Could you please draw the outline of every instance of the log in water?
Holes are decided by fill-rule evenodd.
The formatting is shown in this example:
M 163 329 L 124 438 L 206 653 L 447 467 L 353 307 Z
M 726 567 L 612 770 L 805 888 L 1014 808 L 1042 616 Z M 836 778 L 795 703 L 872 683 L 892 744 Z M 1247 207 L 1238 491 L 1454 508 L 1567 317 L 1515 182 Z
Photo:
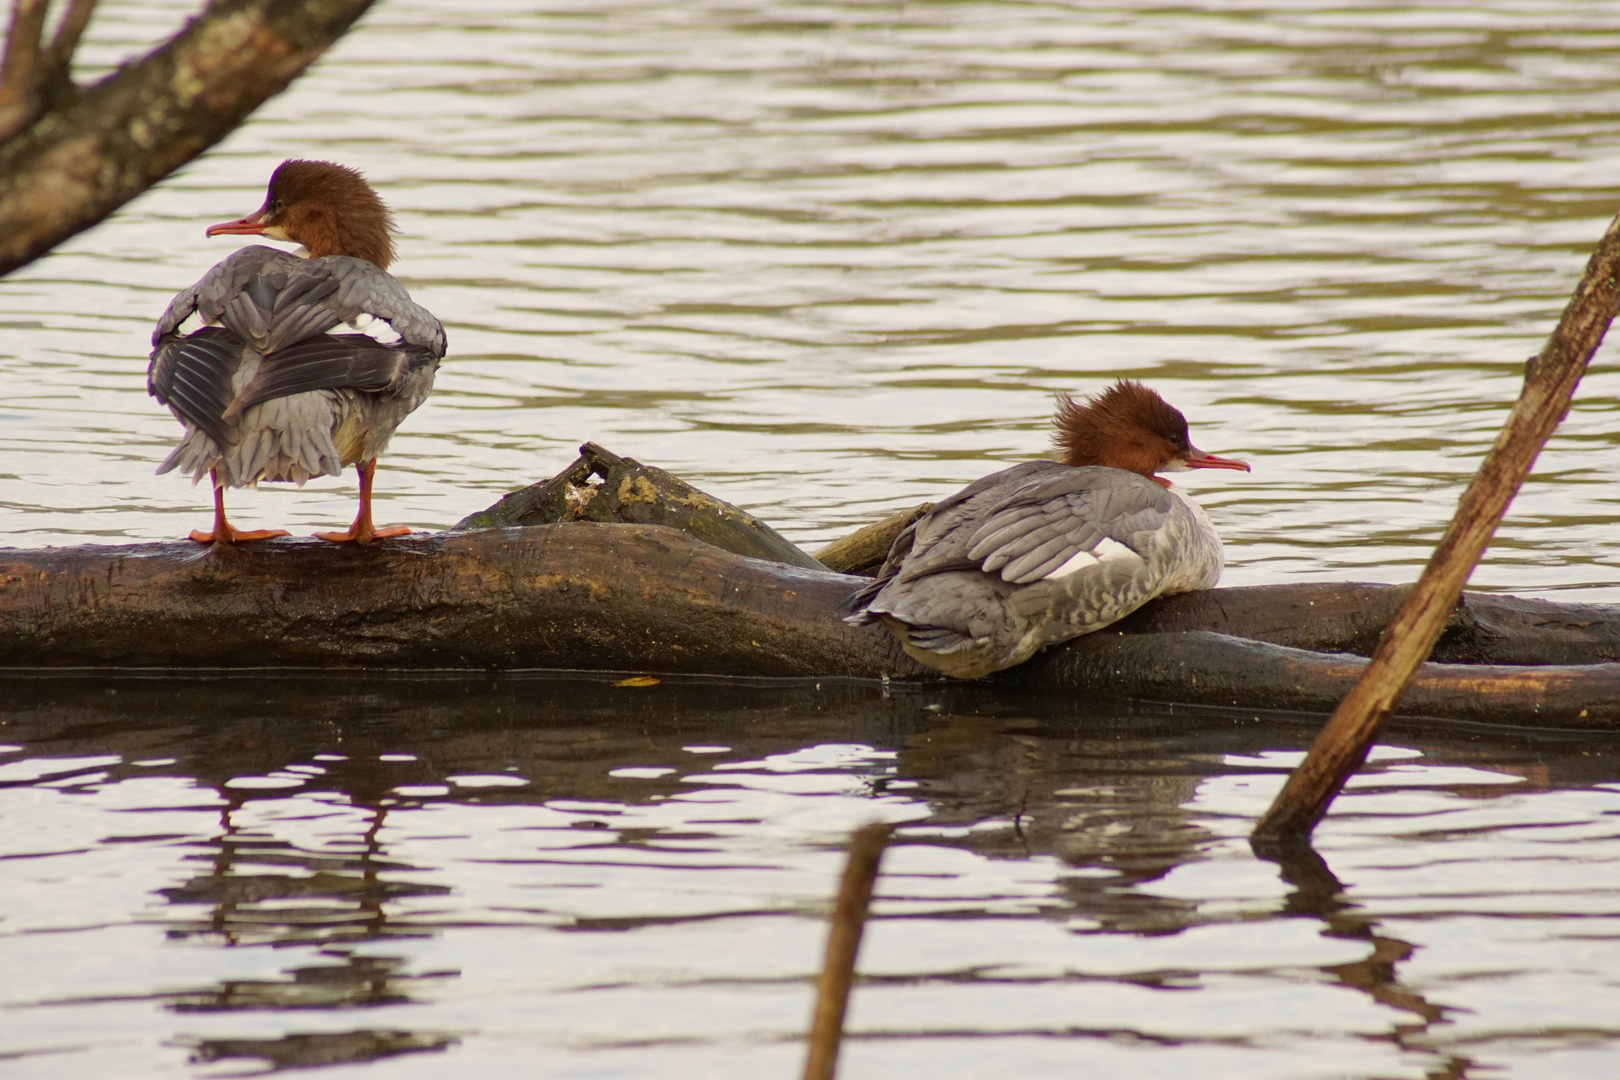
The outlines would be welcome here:
M 544 668 L 764 677 L 940 678 L 906 658 L 886 631 L 843 624 L 840 606 L 864 579 L 736 555 L 666 526 L 575 522 L 404 537 L 367 547 L 288 539 L 231 547 L 176 543 L 0 551 L 0 666 L 12 668 L 374 668 L 504 670 Z M 1350 652 L 1367 647 L 1401 590 L 1382 586 L 1329 584 L 1214 590 L 1158 600 L 1117 627 L 1049 650 L 1024 667 L 996 675 L 992 683 L 1028 690 L 1255 708 L 1324 711 L 1332 707 L 1365 663 Z M 1491 663 L 1428 663 L 1403 706 L 1403 714 L 1558 727 L 1620 728 L 1620 616 L 1620 610 L 1468 595 L 1443 640 L 1445 659 L 1487 658 Z

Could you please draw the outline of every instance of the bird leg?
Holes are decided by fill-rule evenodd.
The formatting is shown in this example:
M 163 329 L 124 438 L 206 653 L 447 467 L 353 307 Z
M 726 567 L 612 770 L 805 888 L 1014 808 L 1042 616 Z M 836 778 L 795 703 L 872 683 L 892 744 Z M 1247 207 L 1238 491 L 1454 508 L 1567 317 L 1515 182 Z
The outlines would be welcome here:
M 216 543 L 227 544 L 260 540 L 290 535 L 284 530 L 267 530 L 239 531 L 230 526 L 226 518 L 223 494 L 224 486 L 220 481 L 216 470 L 211 470 L 210 475 L 213 486 L 215 510 L 214 528 L 210 533 L 194 529 L 189 535 L 192 540 L 201 543 Z
M 409 534 L 410 528 L 402 526 L 397 526 L 378 529 L 373 526 L 371 514 L 372 483 L 376 462 L 374 458 L 356 465 L 359 476 L 359 507 L 356 519 L 347 532 L 330 532 L 314 534 L 318 538 L 334 542 L 351 542 L 367 544 L 377 539 Z

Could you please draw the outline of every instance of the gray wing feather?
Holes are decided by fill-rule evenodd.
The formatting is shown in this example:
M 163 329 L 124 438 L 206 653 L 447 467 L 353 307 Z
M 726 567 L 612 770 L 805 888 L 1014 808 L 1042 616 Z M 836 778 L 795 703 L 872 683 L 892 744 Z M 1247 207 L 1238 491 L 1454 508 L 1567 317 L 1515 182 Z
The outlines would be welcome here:
M 1056 570 L 1077 553 L 1090 549 L 1067 536 L 1058 535 L 1004 563 L 1000 569 L 1003 579 L 1015 583 L 1039 580 Z M 1095 547 L 1095 540 L 1090 546 Z
M 396 348 L 381 345 L 365 335 L 321 335 L 286 347 L 264 358 L 251 381 L 238 393 L 225 412 L 228 419 L 264 401 L 313 390 L 346 388 L 379 393 L 398 392 L 412 372 L 435 363 L 436 359 L 425 347 L 410 345 Z
M 313 262 L 329 264 L 340 287 L 333 302 L 334 311 L 347 323 L 364 314 L 369 314 L 388 322 L 406 343 L 425 347 L 437 358 L 442 358 L 446 349 L 446 338 L 441 322 L 430 313 L 410 299 L 408 292 L 395 278 L 366 261 L 346 256 L 330 256 Z
M 218 323 L 227 304 L 246 287 L 250 280 L 262 273 L 277 269 L 292 271 L 309 262 L 290 253 L 261 245 L 255 245 L 240 249 L 212 268 L 196 283 L 176 295 L 158 322 L 153 334 L 153 343 L 156 347 L 162 338 L 173 332 L 194 312 L 200 314 L 204 322 L 210 324 Z
M 283 276 L 278 274 L 255 280 L 281 285 L 271 298 L 267 338 L 260 351 L 267 354 L 275 352 L 291 344 L 316 335 L 324 334 L 344 321 L 321 302 L 338 291 L 339 284 L 326 275 L 288 275 L 284 281 L 276 281 Z
M 446 337 L 441 322 L 410 299 L 407 289 L 389 274 L 365 260 L 344 256 L 304 259 L 282 250 L 256 245 L 240 249 L 211 269 L 200 281 L 177 294 L 154 329 L 154 347 L 196 311 L 207 324 L 225 323 L 264 353 L 367 315 L 386 320 L 406 343 L 421 346 L 440 359 L 446 351 Z
M 1151 480 L 1107 468 L 1061 468 L 1031 479 L 1008 494 L 966 541 L 966 557 L 1011 583 L 1022 584 L 1041 579 L 1078 554 L 1091 551 L 1105 538 L 1130 546 L 1133 535 L 1159 528 L 1169 515 L 1173 496 Z
M 1090 552 L 1105 538 L 1129 545 L 1134 534 L 1157 529 L 1167 519 L 1174 497 L 1152 481 L 1117 470 L 1092 467 L 1077 468 L 1037 460 L 985 477 L 940 503 L 916 523 L 913 543 L 899 564 L 885 566 L 878 579 L 906 582 L 958 570 L 982 570 L 1015 585 L 1039 580 L 1081 552 Z
M 159 344 L 149 370 L 149 392 L 183 419 L 205 433 L 220 447 L 228 446 L 231 428 L 224 422 L 223 415 L 232 396 L 232 379 L 241 359 L 241 341 L 235 334 L 222 328 L 206 327 L 187 337 L 170 336 Z

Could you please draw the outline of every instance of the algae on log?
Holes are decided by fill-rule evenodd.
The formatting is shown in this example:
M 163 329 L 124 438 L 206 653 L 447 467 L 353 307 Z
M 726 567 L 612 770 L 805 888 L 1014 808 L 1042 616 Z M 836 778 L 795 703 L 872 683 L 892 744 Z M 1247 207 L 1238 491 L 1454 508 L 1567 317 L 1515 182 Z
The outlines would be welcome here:
M 666 525 L 727 551 L 808 569 L 824 569 L 823 565 L 749 513 L 698 490 L 667 471 L 619 456 L 589 441 L 580 447 L 580 458 L 556 476 L 507 495 L 493 505 L 458 522 L 452 529 L 462 531 L 502 526 L 554 524 L 572 521 Z
M 734 555 L 663 526 L 572 523 L 407 537 L 360 548 L 299 539 L 205 548 L 189 542 L 0 552 L 0 666 L 12 668 L 370 668 L 502 670 L 540 668 L 781 677 L 940 678 L 904 656 L 888 632 L 844 624 L 840 608 L 865 579 Z M 1339 649 L 1365 638 L 1365 599 L 1337 584 L 1215 591 L 1162 598 L 1124 625 L 1049 649 L 1025 666 L 996 675 L 991 685 L 1103 697 L 1320 711 L 1330 708 L 1366 661 L 1231 637 L 1300 636 L 1276 612 L 1325 610 L 1304 636 Z M 1426 665 L 1402 713 L 1543 726 L 1620 729 L 1620 664 L 1577 666 Z M 1620 610 L 1505 601 L 1474 594 L 1451 632 L 1459 653 L 1523 658 L 1513 635 L 1563 613 L 1557 654 L 1608 656 L 1620 634 Z M 1371 597 L 1395 590 L 1355 585 Z

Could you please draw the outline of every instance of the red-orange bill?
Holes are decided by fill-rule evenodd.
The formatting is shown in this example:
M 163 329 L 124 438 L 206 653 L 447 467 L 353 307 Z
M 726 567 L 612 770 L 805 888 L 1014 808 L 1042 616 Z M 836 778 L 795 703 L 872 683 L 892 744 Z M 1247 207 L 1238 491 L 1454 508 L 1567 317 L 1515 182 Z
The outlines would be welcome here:
M 224 234 L 235 234 L 258 235 L 263 234 L 266 227 L 264 220 L 264 213 L 262 209 L 246 217 L 233 221 L 212 225 L 207 228 L 205 235 L 209 237 Z
M 1224 458 L 1205 452 L 1190 446 L 1188 452 L 1181 458 L 1189 468 L 1204 468 L 1227 469 L 1247 472 L 1251 471 L 1249 465 L 1245 462 L 1234 459 Z

